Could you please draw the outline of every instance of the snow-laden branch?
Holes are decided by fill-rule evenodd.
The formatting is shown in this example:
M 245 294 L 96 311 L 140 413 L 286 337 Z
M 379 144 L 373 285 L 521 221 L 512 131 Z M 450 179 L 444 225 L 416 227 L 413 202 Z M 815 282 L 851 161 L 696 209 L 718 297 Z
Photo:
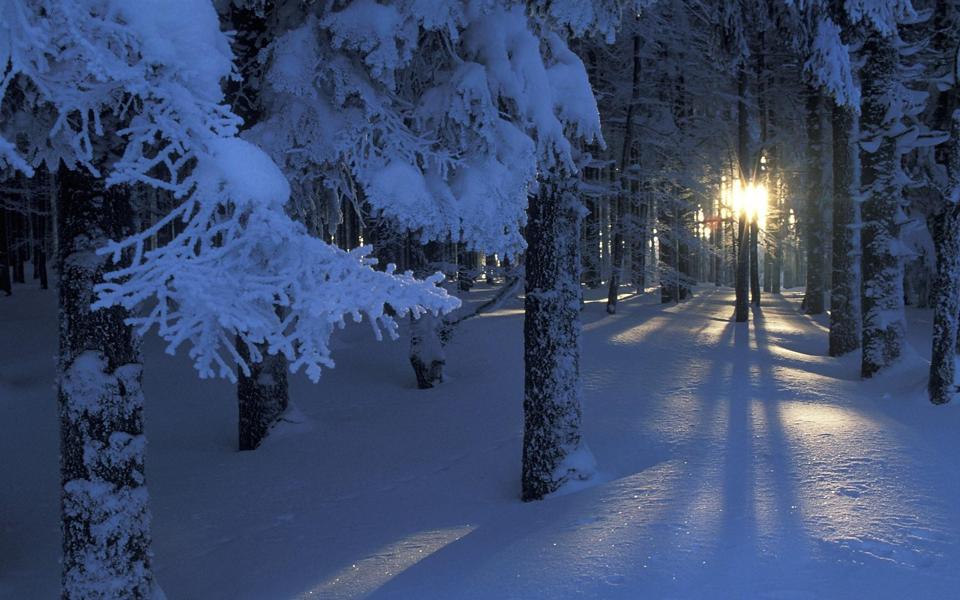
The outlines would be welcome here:
M 574 171 L 571 139 L 600 140 L 599 114 L 582 62 L 534 9 L 530 15 L 522 3 L 503 0 L 487 3 L 459 0 L 406 4 L 352 0 L 331 8 L 318 17 L 312 15 L 271 43 L 263 90 L 266 118 L 245 135 L 273 156 L 293 183 L 295 201 L 310 205 L 317 195 L 318 178 L 336 202 L 368 203 L 375 212 L 383 212 L 402 228 L 418 232 L 424 241 L 451 238 L 483 252 L 510 255 L 522 250 L 527 198 L 540 173 L 557 162 Z M 578 12 L 572 4 L 563 9 L 563 25 L 594 29 L 620 15 L 620 2 L 609 1 Z
M 156 327 L 171 352 L 186 342 L 199 374 L 235 377 L 234 364 L 248 372 L 248 366 L 236 350 L 236 343 L 245 344 L 253 362 L 262 358 L 258 343 L 289 357 L 293 371 L 302 368 L 316 381 L 322 366 L 333 366 L 328 343 L 332 329 L 347 317 L 368 316 L 378 337 L 383 329 L 396 336 L 396 322 L 383 311 L 387 302 L 399 313 L 448 312 L 460 304 L 435 285 L 441 276 L 418 280 L 409 273 L 373 270 L 368 247 L 346 253 L 312 237 L 284 211 L 291 190 L 283 174 L 261 149 L 235 137 L 240 120 L 222 102 L 221 81 L 232 73 L 230 48 L 211 3 L 205 0 L 0 0 L 0 64 L 3 68 L 0 90 L 5 98 L 13 85 L 23 113 L 55 115 L 50 129 L 17 127 L 30 118 L 0 122 L 0 160 L 28 172 L 27 156 L 53 164 L 62 157 L 68 165 L 82 165 L 98 176 L 108 163 L 105 146 L 121 154 L 107 174 L 109 184 L 142 182 L 172 192 L 182 203 L 155 225 L 129 239 L 112 242 L 100 252 L 111 255 L 116 268 L 97 289 L 96 307 L 122 306 L 147 312 L 128 321 L 144 330 Z M 176 223 L 177 237 L 162 247 L 145 250 L 145 240 L 169 223 Z M 26 138 L 28 152 L 21 157 L 8 140 Z
M 833 20 L 826 16 L 820 16 L 809 52 L 809 57 L 804 65 L 804 69 L 818 86 L 822 87 L 839 105 L 848 106 L 859 114 L 860 106 L 860 89 L 855 79 L 850 57 L 850 48 L 842 42 L 840 28 Z
M 292 372 L 303 367 L 310 378 L 317 381 L 322 366 L 333 367 L 328 341 L 335 326 L 342 326 L 347 315 L 357 321 L 366 314 L 379 340 L 382 328 L 396 338 L 397 323 L 383 311 L 388 302 L 399 314 L 446 313 L 460 304 L 437 286 L 442 273 L 420 282 L 411 273 L 395 274 L 391 265 L 384 271 L 374 271 L 369 246 L 345 252 L 309 235 L 304 226 L 291 220 L 281 208 L 289 192 L 285 179 L 269 158 L 253 145 L 236 138 L 219 138 L 213 151 L 198 162 L 195 171 L 196 191 L 159 224 L 130 239 L 111 243 L 101 251 L 120 263 L 126 250 L 132 252 L 132 265 L 106 274 L 107 283 L 99 285 L 97 307 L 120 305 L 130 309 L 143 305 L 151 307 L 146 314 L 129 320 L 144 331 L 156 326 L 172 354 L 184 341 L 190 344 L 189 352 L 200 375 L 234 378 L 234 363 L 247 373 L 249 368 L 235 348 L 233 336 L 246 345 L 252 361 L 258 362 L 262 357 L 257 344 L 265 344 L 270 353 L 282 352 L 290 361 Z M 171 242 L 147 252 L 142 248 L 154 229 L 179 218 L 184 228 Z

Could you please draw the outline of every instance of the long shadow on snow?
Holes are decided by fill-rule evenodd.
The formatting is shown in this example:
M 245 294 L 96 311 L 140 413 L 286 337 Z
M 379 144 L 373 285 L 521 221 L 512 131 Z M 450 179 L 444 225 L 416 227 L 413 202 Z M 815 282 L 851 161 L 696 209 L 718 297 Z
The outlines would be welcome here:
M 705 449 L 698 442 L 706 437 L 718 410 L 718 403 L 707 401 L 696 407 L 698 421 L 692 433 L 678 440 L 662 440 L 664 436 L 643 429 L 651 420 L 642 414 L 628 423 L 618 418 L 618 404 L 629 403 L 636 413 L 635 403 L 641 402 L 649 408 L 643 412 L 670 411 L 675 397 L 664 391 L 677 370 L 690 367 L 681 361 L 672 361 L 670 369 L 663 369 L 661 365 L 651 365 L 650 371 L 637 368 L 647 361 L 626 348 L 617 354 L 613 365 L 606 365 L 620 372 L 621 380 L 606 382 L 610 389 L 601 386 L 588 390 L 586 402 L 590 404 L 604 400 L 603 404 L 588 410 L 585 418 L 586 438 L 593 446 L 602 470 L 608 468 L 618 450 L 630 447 L 629 439 L 643 450 L 631 459 L 623 460 L 612 475 L 623 478 L 642 473 L 672 456 L 681 456 Z M 418 562 L 378 589 L 373 596 L 387 598 L 402 591 L 430 589 L 430 573 L 458 573 L 456 579 L 461 580 L 473 573 L 476 566 L 488 559 L 489 548 L 504 548 L 539 531 L 562 529 L 573 507 L 583 508 L 581 503 L 568 503 L 568 497 L 528 505 L 510 504 L 502 507 L 499 515 L 491 516 L 500 526 L 480 522 L 472 532 Z M 668 545 L 676 538 L 670 536 L 670 525 L 679 521 L 684 508 L 695 495 L 694 490 L 700 479 L 695 472 L 684 479 L 684 489 L 672 490 L 672 500 L 661 520 L 646 524 L 657 529 L 650 533 Z M 597 513 L 610 501 L 617 501 L 606 492 L 618 493 L 612 488 L 597 488 L 584 492 L 598 508 Z M 645 353 L 657 352 L 653 345 L 659 342 L 669 346 L 676 342 L 668 337 L 647 334 L 643 347 Z M 637 389 L 641 394 L 653 389 L 652 397 L 619 397 L 613 393 L 617 387 Z M 711 379 L 718 381 L 725 377 L 725 366 L 715 364 Z M 601 341 L 595 330 L 585 335 L 585 346 Z M 574 544 L 570 549 L 570 560 L 579 560 L 583 549 Z M 668 311 L 668 320 L 655 329 L 666 328 L 672 318 L 685 318 Z M 626 327 L 637 326 L 636 319 L 624 318 Z M 514 523 L 511 527 L 502 527 L 504 518 Z M 697 355 L 710 348 L 698 347 Z M 660 530 L 659 525 L 667 525 L 667 531 Z M 587 347 L 584 356 L 592 356 Z M 630 385 L 635 381 L 643 385 Z

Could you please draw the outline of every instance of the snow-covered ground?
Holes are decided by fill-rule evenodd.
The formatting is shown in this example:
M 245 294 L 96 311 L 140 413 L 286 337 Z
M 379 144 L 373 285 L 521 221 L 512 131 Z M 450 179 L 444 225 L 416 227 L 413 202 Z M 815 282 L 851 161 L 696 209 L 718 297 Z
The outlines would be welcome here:
M 587 303 L 583 316 L 584 433 L 602 472 L 601 482 L 587 489 L 526 505 L 518 500 L 522 413 L 522 314 L 519 303 L 463 324 L 449 349 L 447 384 L 429 391 L 416 390 L 403 343 L 375 343 L 366 326 L 353 326 L 335 338 L 336 370 L 326 372 L 318 386 L 296 377 L 291 395 L 302 414 L 254 453 L 235 452 L 235 399 L 229 383 L 196 380 L 185 357 L 166 357 L 155 338 L 145 342 L 149 479 L 157 576 L 170 599 L 412 598 L 946 598 L 960 590 L 960 477 L 960 413 L 955 406 L 932 407 L 923 396 L 930 314 L 911 310 L 911 339 L 918 351 L 878 381 L 859 382 L 857 357 L 827 359 L 825 325 L 797 313 L 797 295 L 766 299 L 749 326 L 733 324 L 731 291 L 701 288 L 694 299 L 679 306 L 661 306 L 651 297 L 627 297 L 616 316 L 606 316 L 601 301 Z M 56 407 L 54 387 L 55 294 L 20 287 L 0 304 L 0 598 L 52 598 L 58 596 L 58 493 Z

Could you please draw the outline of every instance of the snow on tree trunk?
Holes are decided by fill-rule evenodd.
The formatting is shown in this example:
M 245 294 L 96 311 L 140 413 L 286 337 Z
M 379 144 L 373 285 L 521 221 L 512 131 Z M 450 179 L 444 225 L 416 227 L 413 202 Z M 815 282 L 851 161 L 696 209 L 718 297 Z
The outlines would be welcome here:
M 445 353 L 440 333 L 441 319 L 429 313 L 424 313 L 417 318 L 410 316 L 410 348 L 409 359 L 416 376 L 418 388 L 423 389 L 429 389 L 443 381 L 443 370 L 445 363 Z
M 583 257 L 584 265 L 583 282 L 591 289 L 595 289 L 601 286 L 601 232 L 599 198 L 588 201 L 588 208 L 582 233 L 584 249 Z
M 444 348 L 445 340 L 442 336 L 443 319 L 430 313 L 424 313 L 417 317 L 410 315 L 410 336 L 409 359 L 415 375 L 419 389 L 428 389 L 443 382 L 443 373 L 446 357 Z M 435 264 L 443 260 L 442 245 L 436 241 L 421 245 L 414 235 L 397 233 L 406 243 L 407 268 L 412 268 L 416 276 L 423 278 L 433 274 Z
M 249 375 L 244 374 L 241 369 L 238 373 L 237 390 L 239 415 L 238 424 L 238 450 L 243 451 L 254 450 L 262 444 L 271 429 L 287 409 L 289 402 L 287 370 L 288 362 L 285 356 L 279 353 L 270 355 L 265 347 L 258 348 L 262 355 L 262 361 L 251 361 L 246 344 L 238 343 L 235 349 L 249 367 Z
M 937 272 L 934 284 L 934 321 L 932 354 L 928 386 L 929 397 L 933 404 L 943 404 L 949 402 L 957 393 L 956 378 L 956 362 L 958 323 L 960 312 L 960 241 L 960 206 L 955 204 L 945 208 L 943 212 L 931 218 L 931 229 L 937 257 Z M 960 133 L 960 127 L 954 127 L 954 133 Z M 948 143 L 955 144 L 958 138 L 954 138 Z
M 858 158 L 854 141 L 854 116 L 851 108 L 834 103 L 832 111 L 833 161 L 833 215 L 832 272 L 830 310 L 829 355 L 834 357 L 843 355 L 860 348 L 859 267 L 855 255 L 859 247 L 858 229 L 854 228 L 858 215 L 853 193 L 855 162 Z
M 803 301 L 804 313 L 813 315 L 821 314 L 825 311 L 824 292 L 824 275 L 823 271 L 825 247 L 823 237 L 823 136 L 820 113 L 821 99 L 819 90 L 809 88 L 806 106 L 806 121 L 808 137 L 807 185 L 806 208 L 806 248 L 807 256 L 806 279 L 806 289 Z
M 531 197 L 528 211 L 524 335 L 524 431 L 522 473 L 522 500 L 527 501 L 541 499 L 570 480 L 589 478 L 592 473 L 590 455 L 581 439 L 581 384 L 579 368 L 580 350 L 580 260 L 578 244 L 582 205 L 576 194 L 576 181 L 568 176 L 556 176 L 542 182 L 538 195 Z
M 947 192 L 942 199 L 942 210 L 928 219 L 936 256 L 936 272 L 933 284 L 934 315 L 931 363 L 928 385 L 929 398 L 933 404 L 943 404 L 956 397 L 956 353 L 960 351 L 958 319 L 960 312 L 960 204 L 948 195 L 960 188 L 960 114 L 957 109 L 960 102 L 957 77 L 954 71 L 951 87 L 939 94 L 935 115 L 935 128 L 949 131 L 950 137 L 941 147 L 941 162 L 945 165 Z M 957 25 L 960 20 L 960 10 L 954 1 L 938 0 L 934 22 L 938 33 L 934 40 L 934 48 L 943 56 L 950 57 L 960 41 Z M 951 64 L 955 71 L 957 66 L 954 60 Z
M 59 412 L 61 443 L 61 500 L 63 541 L 62 598 L 73 599 L 151 598 L 156 592 L 151 563 L 148 498 L 144 472 L 145 439 L 143 425 L 142 369 L 138 343 L 130 327 L 124 324 L 129 312 L 119 307 L 91 311 L 94 286 L 102 281 L 108 262 L 94 253 L 109 239 L 119 239 L 129 234 L 132 215 L 125 186 L 104 190 L 103 181 L 82 172 L 61 168 L 58 223 L 59 253 Z
M 903 265 L 899 254 L 899 219 L 902 215 L 900 185 L 897 180 L 899 156 L 896 147 L 896 140 L 888 132 L 890 102 L 898 56 L 893 40 L 874 32 L 864 42 L 863 51 L 866 61 L 861 73 L 862 85 L 862 170 L 863 201 L 862 206 L 862 353 L 861 376 L 869 378 L 901 357 L 906 327 L 904 311 L 903 280 Z

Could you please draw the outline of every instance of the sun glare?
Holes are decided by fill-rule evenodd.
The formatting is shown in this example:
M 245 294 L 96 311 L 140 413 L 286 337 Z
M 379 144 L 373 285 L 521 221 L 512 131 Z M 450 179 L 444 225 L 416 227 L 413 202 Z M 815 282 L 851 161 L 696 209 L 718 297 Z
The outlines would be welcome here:
M 762 229 L 765 225 L 765 217 L 768 198 L 766 186 L 762 184 L 749 184 L 744 186 L 740 180 L 733 180 L 731 188 L 724 190 L 724 198 L 722 198 L 724 205 L 729 206 L 735 215 L 744 215 L 751 220 L 756 218 Z

